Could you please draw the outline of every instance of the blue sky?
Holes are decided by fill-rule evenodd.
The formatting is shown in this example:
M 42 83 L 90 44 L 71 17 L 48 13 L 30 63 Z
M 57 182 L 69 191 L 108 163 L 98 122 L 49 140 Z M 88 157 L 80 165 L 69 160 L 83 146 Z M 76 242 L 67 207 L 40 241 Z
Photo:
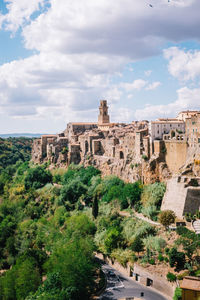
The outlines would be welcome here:
M 85 0 L 81 1 L 77 0 L 0 0 L 0 133 L 23 132 L 38 132 L 53 133 L 63 131 L 69 121 L 97 121 L 99 99 L 108 99 L 111 121 L 128 122 L 138 119 L 146 119 L 153 120 L 159 117 L 175 117 L 180 110 L 193 109 L 200 110 L 200 20 L 199 16 L 200 6 L 200 0 L 153 0 L 149 1 L 143 0 Z

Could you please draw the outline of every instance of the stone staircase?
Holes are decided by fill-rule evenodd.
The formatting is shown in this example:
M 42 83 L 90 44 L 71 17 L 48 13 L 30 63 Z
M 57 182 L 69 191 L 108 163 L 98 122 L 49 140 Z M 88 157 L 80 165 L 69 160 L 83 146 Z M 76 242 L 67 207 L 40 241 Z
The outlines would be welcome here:
M 196 234 L 200 234 L 200 220 L 197 220 L 193 222 L 193 227 L 195 231 Z

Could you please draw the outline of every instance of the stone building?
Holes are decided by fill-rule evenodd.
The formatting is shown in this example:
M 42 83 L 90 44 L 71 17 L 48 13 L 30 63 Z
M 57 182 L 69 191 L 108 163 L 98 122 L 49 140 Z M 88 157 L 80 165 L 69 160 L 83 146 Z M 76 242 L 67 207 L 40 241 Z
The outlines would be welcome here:
M 188 111 L 182 111 L 178 114 L 177 119 L 180 120 L 184 121 L 185 122 L 187 118 L 190 118 L 198 113 L 198 111 L 192 111 L 186 110 Z
M 149 133 L 151 138 L 151 142 L 153 142 L 155 140 L 162 140 L 164 134 L 170 134 L 168 133 L 172 130 L 176 132 L 183 133 L 185 132 L 185 125 L 184 121 L 176 119 L 158 119 L 158 120 L 150 122 L 149 127 Z
M 108 111 L 107 100 L 100 100 L 98 122 L 88 123 L 72 122 L 68 124 L 66 129 L 62 133 L 54 135 L 45 135 L 34 141 L 32 153 L 32 160 L 37 163 L 48 161 L 56 166 L 66 167 L 71 163 L 87 165 L 93 165 L 100 169 L 103 175 L 115 174 L 126 181 L 132 182 L 139 180 L 145 183 L 152 183 L 156 181 L 166 181 L 172 191 L 173 190 L 179 204 L 179 209 L 175 212 L 180 216 L 188 211 L 192 212 L 198 208 L 199 191 L 198 187 L 185 186 L 186 183 L 173 177 L 186 176 L 189 183 L 191 178 L 200 178 L 200 112 L 192 111 L 181 112 L 176 119 L 160 119 L 151 122 L 145 121 L 135 121 L 130 124 L 116 123 L 111 123 Z M 167 192 L 162 206 L 163 209 L 171 209 L 172 205 L 171 201 L 172 195 Z
M 183 281 L 180 286 L 182 290 L 182 300 L 196 300 L 200 299 L 200 278 L 198 277 L 191 276 L 187 276 L 185 277 L 184 277 Z

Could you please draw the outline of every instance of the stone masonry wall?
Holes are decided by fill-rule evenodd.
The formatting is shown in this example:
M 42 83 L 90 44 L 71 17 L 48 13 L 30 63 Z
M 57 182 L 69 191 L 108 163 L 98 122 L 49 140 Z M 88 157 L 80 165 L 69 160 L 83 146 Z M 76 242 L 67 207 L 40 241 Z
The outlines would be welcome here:
M 115 269 L 131 279 L 136 280 L 136 274 L 139 275 L 138 278 L 138 282 L 146 286 L 147 286 L 147 279 L 153 280 L 153 284 L 152 287 L 156 289 L 160 292 L 166 295 L 168 299 L 172 299 L 174 292 L 175 288 L 175 284 L 171 284 L 165 279 L 159 276 L 153 274 L 149 272 L 144 268 L 135 263 L 133 266 L 129 264 L 128 263 L 126 267 L 124 267 L 116 261 L 112 261 L 110 258 L 99 253 L 95 256 L 103 260 L 107 263 L 111 265 Z
M 186 212 L 189 213 L 194 213 L 198 210 L 199 212 L 200 206 L 200 187 L 196 187 L 188 186 L 188 180 L 190 180 L 190 178 L 184 177 L 174 177 L 167 181 L 167 188 L 162 202 L 161 209 L 162 210 L 172 210 L 175 212 L 176 216 L 181 218 Z
M 180 168 L 185 164 L 187 157 L 187 142 L 185 141 L 169 140 L 171 141 L 165 141 L 166 155 L 165 157 L 166 163 L 168 167 L 172 174 L 177 174 L 180 172 Z

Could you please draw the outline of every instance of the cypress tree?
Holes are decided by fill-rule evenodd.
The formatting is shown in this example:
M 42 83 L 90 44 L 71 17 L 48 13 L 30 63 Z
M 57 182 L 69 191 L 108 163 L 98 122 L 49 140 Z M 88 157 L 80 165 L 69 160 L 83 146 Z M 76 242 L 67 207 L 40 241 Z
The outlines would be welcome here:
M 92 214 L 95 219 L 97 218 L 98 214 L 98 200 L 97 195 L 95 195 L 93 201 L 92 210 Z

